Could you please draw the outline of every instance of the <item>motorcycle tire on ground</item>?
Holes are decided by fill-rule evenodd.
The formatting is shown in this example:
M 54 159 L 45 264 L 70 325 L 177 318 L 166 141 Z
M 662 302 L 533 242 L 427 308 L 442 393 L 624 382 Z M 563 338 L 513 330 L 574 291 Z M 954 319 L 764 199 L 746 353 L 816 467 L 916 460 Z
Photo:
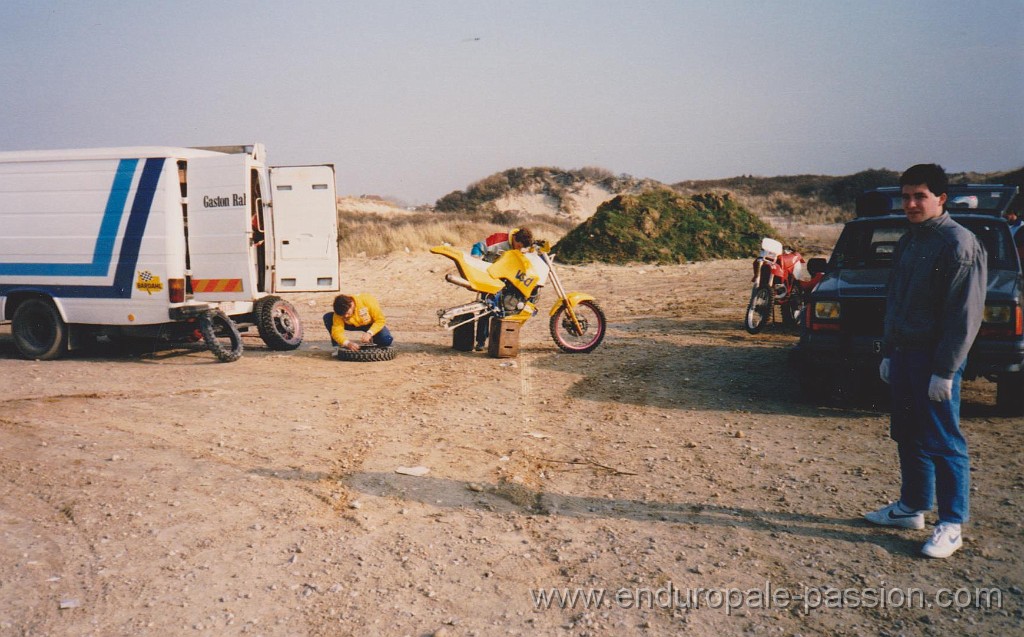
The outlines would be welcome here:
M 335 355 L 338 361 L 355 362 L 380 362 L 393 360 L 396 355 L 395 349 L 391 346 L 384 347 L 375 345 L 362 345 L 359 350 L 353 351 L 343 347 L 339 348 Z
M 601 308 L 596 302 L 587 300 L 579 303 L 574 308 L 578 319 L 582 326 L 582 333 L 577 333 L 575 328 L 564 304 L 550 319 L 549 328 L 552 337 L 558 347 L 568 353 L 589 353 L 600 345 L 606 333 L 606 318 Z
M 200 331 L 207 346 L 216 357 L 222 362 L 233 362 L 239 359 L 243 352 L 243 346 L 241 336 L 235 323 L 221 310 L 215 309 L 203 313 L 199 319 Z
M 757 286 L 752 290 L 751 298 L 746 311 L 744 325 L 749 334 L 756 334 L 760 332 L 769 321 L 771 316 L 774 301 L 772 289 L 767 286 Z
M 257 302 L 254 311 L 258 331 L 262 339 L 270 349 L 278 351 L 290 351 L 299 347 L 303 339 L 303 329 L 297 311 L 291 303 L 277 296 L 269 296 L 261 299 Z

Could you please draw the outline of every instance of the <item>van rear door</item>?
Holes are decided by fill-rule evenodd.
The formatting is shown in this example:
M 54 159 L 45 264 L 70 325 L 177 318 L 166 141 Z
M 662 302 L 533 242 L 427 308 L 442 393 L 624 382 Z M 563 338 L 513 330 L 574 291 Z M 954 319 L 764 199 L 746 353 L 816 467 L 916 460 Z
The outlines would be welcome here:
M 253 261 L 250 257 L 251 227 L 251 194 L 249 190 L 249 156 L 244 153 L 220 156 L 189 159 L 187 167 L 187 234 L 193 299 L 214 302 L 253 299 L 256 293 Z
M 274 265 L 273 288 L 274 292 L 304 291 L 337 291 L 339 287 L 339 264 L 337 240 L 337 207 L 334 165 L 318 165 L 314 166 L 283 166 L 270 168 L 274 238 Z

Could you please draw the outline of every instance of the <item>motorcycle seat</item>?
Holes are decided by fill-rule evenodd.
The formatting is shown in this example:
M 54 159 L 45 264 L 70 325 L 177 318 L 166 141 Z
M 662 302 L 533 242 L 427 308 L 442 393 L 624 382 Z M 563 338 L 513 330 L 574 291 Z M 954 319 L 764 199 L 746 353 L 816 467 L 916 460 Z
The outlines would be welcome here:
M 493 278 L 486 272 L 490 264 L 483 260 L 449 246 L 438 246 L 429 250 L 433 253 L 448 257 L 456 264 L 460 275 L 470 283 L 475 290 L 489 294 L 493 294 L 501 290 L 504 286 L 502 282 Z

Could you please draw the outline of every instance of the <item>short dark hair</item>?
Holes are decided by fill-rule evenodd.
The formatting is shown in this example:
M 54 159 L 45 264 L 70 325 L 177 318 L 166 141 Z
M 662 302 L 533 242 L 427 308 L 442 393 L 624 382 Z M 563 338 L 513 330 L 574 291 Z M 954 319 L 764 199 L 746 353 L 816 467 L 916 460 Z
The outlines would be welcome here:
M 347 295 L 341 294 L 336 296 L 333 303 L 333 309 L 334 313 L 340 316 L 344 316 L 354 304 L 354 297 Z
M 939 164 L 917 164 L 907 169 L 901 176 L 899 182 L 900 186 L 915 185 L 919 185 L 924 184 L 936 196 L 947 194 L 949 181 L 945 171 Z
M 531 230 L 528 228 L 521 228 L 513 233 L 512 238 L 518 243 L 529 248 L 533 243 L 533 236 Z

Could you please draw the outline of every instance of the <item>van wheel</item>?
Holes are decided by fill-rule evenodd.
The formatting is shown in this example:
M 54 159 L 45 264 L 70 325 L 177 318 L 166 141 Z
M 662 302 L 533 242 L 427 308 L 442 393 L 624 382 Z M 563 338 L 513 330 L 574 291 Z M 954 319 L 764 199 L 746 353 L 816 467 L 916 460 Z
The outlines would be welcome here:
M 997 394 L 996 403 L 997 409 L 1002 415 L 1011 416 L 1019 416 L 1024 415 L 1024 372 L 1002 373 L 997 378 Z
M 59 358 L 67 349 L 68 329 L 52 302 L 46 299 L 33 298 L 22 302 L 15 311 L 12 321 L 12 333 L 16 346 L 23 357 L 28 359 L 47 360 Z
M 207 346 L 221 362 L 232 362 L 237 360 L 241 357 L 243 350 L 242 340 L 238 329 L 234 322 L 221 310 L 217 309 L 203 313 L 199 320 L 200 331 Z
M 297 311 L 291 303 L 277 296 L 268 296 L 258 301 L 254 312 L 258 331 L 262 339 L 270 349 L 281 351 L 293 350 L 299 347 L 303 339 L 303 329 Z

